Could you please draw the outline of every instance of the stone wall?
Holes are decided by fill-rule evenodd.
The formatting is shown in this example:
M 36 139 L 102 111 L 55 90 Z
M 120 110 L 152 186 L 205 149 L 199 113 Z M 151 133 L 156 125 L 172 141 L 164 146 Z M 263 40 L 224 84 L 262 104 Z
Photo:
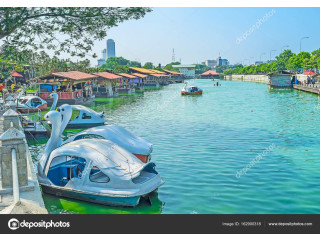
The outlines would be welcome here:
M 225 80 L 229 80 L 246 81 L 251 82 L 266 83 L 267 85 L 268 81 L 268 76 L 264 74 L 248 75 L 240 74 L 237 74 L 233 75 L 227 75 L 225 76 Z

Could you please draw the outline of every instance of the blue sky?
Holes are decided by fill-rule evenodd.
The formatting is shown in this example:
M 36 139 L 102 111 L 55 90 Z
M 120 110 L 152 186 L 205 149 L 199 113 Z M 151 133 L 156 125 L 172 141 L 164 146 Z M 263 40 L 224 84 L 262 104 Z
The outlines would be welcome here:
M 143 19 L 124 22 L 117 27 L 110 29 L 105 40 L 95 42 L 94 50 L 101 58 L 101 50 L 105 47 L 107 38 L 115 39 L 116 45 L 116 56 L 122 56 L 131 60 L 137 60 L 143 63 L 150 61 L 156 65 L 160 63 L 164 65 L 171 62 L 173 47 L 176 54 L 176 60 L 181 59 L 183 64 L 200 63 L 208 59 L 216 59 L 220 53 L 221 57 L 229 59 L 231 64 L 245 61 L 246 62 L 258 60 L 263 52 L 262 60 L 268 60 L 270 56 L 270 50 L 277 50 L 272 53 L 273 57 L 281 52 L 282 47 L 287 45 L 295 52 L 299 52 L 301 37 L 309 36 L 310 38 L 302 41 L 302 51 L 311 51 L 320 48 L 320 23 L 319 19 L 320 13 L 320 8 L 211 8 L 153 8 L 153 12 L 147 14 Z M 256 29 L 238 44 L 236 40 L 246 32 L 260 19 L 274 9 L 274 14 L 268 18 Z M 96 60 L 92 59 L 92 64 L 96 65 Z

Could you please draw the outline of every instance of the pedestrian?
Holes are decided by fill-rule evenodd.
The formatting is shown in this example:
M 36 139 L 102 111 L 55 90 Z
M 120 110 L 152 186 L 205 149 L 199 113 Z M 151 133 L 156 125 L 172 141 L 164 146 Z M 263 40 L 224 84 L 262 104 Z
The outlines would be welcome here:
M 11 89 L 12 93 L 13 93 L 15 86 L 15 84 L 13 82 L 11 85 Z
M 310 84 L 310 76 L 308 74 L 307 79 L 307 84 Z
M 2 95 L 2 96 L 4 100 L 3 90 L 5 86 L 4 83 L 1 83 L 0 86 L 0 92 Z
M 294 74 L 292 77 L 291 83 L 292 85 L 295 84 L 296 81 L 295 76 Z
M 311 81 L 313 85 L 314 88 L 315 80 L 314 75 L 311 80 Z

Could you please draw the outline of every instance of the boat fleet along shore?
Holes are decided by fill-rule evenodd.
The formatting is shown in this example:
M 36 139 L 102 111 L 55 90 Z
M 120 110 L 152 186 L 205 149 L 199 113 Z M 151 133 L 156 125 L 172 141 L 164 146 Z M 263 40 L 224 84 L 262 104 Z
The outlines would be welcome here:
M 2 92 L 1 109 L 14 108 L 21 116 L 22 126 L 32 132 L 29 126 L 37 126 L 44 122 L 49 126 L 48 140 L 37 167 L 37 177 L 43 192 L 53 195 L 113 206 L 128 206 L 133 207 L 137 206 L 142 198 L 150 200 L 149 196 L 159 188 L 164 182 L 151 159 L 153 147 L 149 141 L 133 134 L 128 130 L 116 125 L 107 125 L 104 112 L 97 112 L 81 104 L 95 100 L 96 95 L 103 98 L 115 97 L 121 94 L 130 94 L 136 91 L 142 91 L 146 88 L 159 86 L 184 81 L 183 74 L 168 71 L 164 73 L 154 70 L 131 68 L 131 73 L 115 74 L 107 72 L 103 72 L 92 74 L 77 71 L 53 73 L 20 84 L 15 80 L 10 87 L 8 81 Z M 80 128 L 84 130 L 67 139 L 63 139 L 63 133 L 66 128 Z M 44 119 L 39 118 L 35 120 L 30 117 L 47 110 L 49 106 L 50 110 L 44 115 Z M 188 92 L 189 88 L 185 86 L 182 91 Z M 77 116 L 72 119 L 74 111 L 78 112 Z M 33 90 L 31 94 L 27 89 L 31 86 Z M 190 93 L 194 93 L 194 87 L 190 87 Z

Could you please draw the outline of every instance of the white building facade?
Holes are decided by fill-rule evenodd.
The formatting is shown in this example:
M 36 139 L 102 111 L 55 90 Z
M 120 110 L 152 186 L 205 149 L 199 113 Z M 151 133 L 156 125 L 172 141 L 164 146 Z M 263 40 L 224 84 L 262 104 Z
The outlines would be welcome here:
M 173 65 L 174 68 L 178 68 L 180 72 L 181 73 L 188 77 L 195 77 L 195 67 L 197 66 L 193 65 Z

